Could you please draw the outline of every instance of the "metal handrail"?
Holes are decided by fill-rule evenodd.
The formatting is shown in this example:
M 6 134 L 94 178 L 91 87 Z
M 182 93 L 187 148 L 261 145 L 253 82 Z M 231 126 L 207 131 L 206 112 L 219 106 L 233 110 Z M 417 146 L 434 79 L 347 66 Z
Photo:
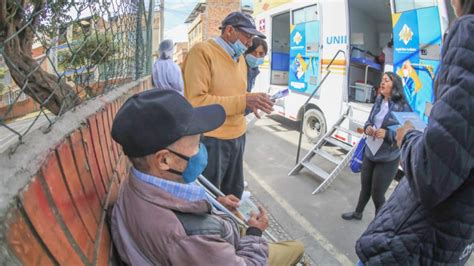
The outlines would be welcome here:
M 303 119 L 301 119 L 300 128 L 299 139 L 297 153 L 296 160 L 296 164 L 298 164 L 299 160 L 300 152 L 301 148 L 302 136 L 303 131 L 304 115 L 305 114 L 307 105 L 311 100 L 324 82 L 331 72 L 332 72 L 330 68 L 340 53 L 343 53 L 345 57 L 345 51 L 341 50 L 338 50 L 326 68 L 327 71 L 325 75 L 321 81 L 306 101 L 303 106 Z

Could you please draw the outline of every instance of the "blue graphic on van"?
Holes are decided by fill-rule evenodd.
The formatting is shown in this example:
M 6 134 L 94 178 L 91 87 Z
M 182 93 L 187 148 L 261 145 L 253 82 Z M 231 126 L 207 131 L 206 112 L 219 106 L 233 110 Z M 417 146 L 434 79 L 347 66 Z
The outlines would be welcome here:
M 294 26 L 290 36 L 290 47 L 289 88 L 294 91 L 311 94 L 314 91 L 317 85 L 319 76 L 319 67 L 320 25 L 319 21 L 311 21 L 300 23 Z M 319 93 L 315 95 L 318 96 Z
M 434 89 L 433 91 L 434 80 L 439 66 L 441 43 L 441 35 L 442 37 L 438 8 L 436 7 L 431 7 L 407 11 L 400 14 L 395 14 L 393 18 L 395 23 L 393 30 L 394 42 L 394 68 L 396 73 L 402 78 L 405 97 L 412 108 L 426 123 L 428 120 L 425 111 L 427 103 L 432 103 L 434 99 Z

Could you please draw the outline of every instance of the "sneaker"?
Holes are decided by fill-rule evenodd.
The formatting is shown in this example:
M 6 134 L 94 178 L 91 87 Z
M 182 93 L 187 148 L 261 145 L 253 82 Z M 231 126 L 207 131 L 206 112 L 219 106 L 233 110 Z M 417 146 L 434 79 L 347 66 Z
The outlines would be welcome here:
M 346 213 L 342 214 L 342 219 L 347 220 L 353 220 L 353 219 L 357 220 L 361 220 L 362 218 L 362 213 L 352 212 L 348 213 Z

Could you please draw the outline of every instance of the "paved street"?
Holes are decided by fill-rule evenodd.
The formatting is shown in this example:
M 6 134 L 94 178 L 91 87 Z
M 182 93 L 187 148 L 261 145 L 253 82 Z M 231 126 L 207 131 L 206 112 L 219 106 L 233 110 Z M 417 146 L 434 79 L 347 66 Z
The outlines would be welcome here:
M 21 134 L 25 133 L 33 122 L 37 117 L 38 113 L 34 113 L 24 117 L 11 122 L 7 122 L 7 126 Z M 9 146 L 18 141 L 18 135 L 13 132 L 4 126 L 0 124 L 0 153 L 6 150 Z M 30 132 L 48 123 L 47 119 L 42 113 L 34 123 L 32 127 L 29 131 Z M 49 119 L 53 119 L 54 115 L 48 114 Z
M 290 176 L 286 175 L 295 164 L 298 136 L 296 123 L 277 117 L 267 118 L 258 121 L 248 130 L 244 166 L 249 188 L 259 200 L 271 213 L 288 235 L 303 242 L 306 247 L 306 252 L 315 265 L 354 265 L 357 261 L 354 246 L 357 239 L 374 217 L 374 207 L 371 201 L 367 206 L 362 221 L 345 221 L 340 218 L 341 213 L 353 210 L 357 200 L 360 187 L 359 174 L 352 174 L 347 167 L 334 182 L 329 189 L 320 194 L 312 195 L 311 192 L 320 184 L 313 176 L 303 170 L 300 175 Z M 394 181 L 387 194 L 392 192 L 396 183 Z M 305 142 L 303 147 L 308 149 L 312 146 Z M 331 149 L 332 154 L 338 153 L 336 149 Z M 469 265 L 474 265 L 471 258 Z M 320 161 L 319 166 L 325 167 Z

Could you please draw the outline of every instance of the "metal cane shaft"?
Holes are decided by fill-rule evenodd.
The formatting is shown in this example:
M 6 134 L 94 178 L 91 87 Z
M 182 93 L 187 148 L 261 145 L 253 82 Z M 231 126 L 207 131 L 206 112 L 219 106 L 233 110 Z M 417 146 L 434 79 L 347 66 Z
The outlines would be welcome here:
M 248 228 L 248 226 L 245 221 L 241 220 L 241 219 L 231 212 L 224 206 L 215 199 L 219 196 L 225 196 L 224 194 L 202 175 L 200 175 L 197 180 L 198 184 L 202 186 L 205 190 L 207 194 L 211 196 L 212 204 L 218 209 L 224 212 L 228 215 L 230 216 L 238 223 L 246 229 Z M 268 238 L 266 239 L 272 242 L 277 242 L 278 240 L 271 234 L 266 230 L 262 233 Z

